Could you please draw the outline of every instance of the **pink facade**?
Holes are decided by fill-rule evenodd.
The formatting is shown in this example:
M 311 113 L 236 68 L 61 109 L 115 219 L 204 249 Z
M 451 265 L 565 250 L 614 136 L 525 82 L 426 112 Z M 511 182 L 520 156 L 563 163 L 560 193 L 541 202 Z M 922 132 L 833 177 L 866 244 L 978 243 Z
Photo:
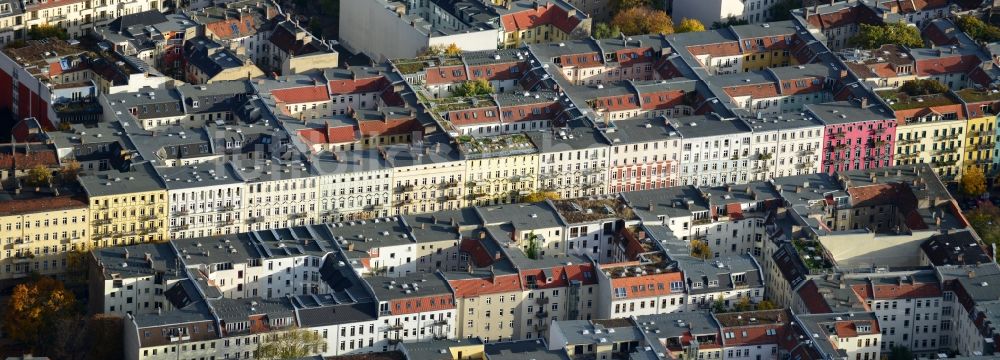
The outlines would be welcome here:
M 893 154 L 896 125 L 894 119 L 885 119 L 881 120 L 874 120 L 829 124 L 824 128 L 822 170 L 828 173 L 840 171 L 885 167 L 893 165 Z

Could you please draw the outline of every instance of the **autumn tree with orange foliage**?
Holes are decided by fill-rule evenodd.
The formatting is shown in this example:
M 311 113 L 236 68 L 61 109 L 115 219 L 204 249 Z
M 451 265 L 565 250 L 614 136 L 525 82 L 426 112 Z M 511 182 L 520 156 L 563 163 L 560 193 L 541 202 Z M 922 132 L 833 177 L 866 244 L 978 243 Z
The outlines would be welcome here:
M 622 11 L 615 15 L 611 22 L 612 25 L 617 27 L 620 31 L 626 35 L 633 35 L 657 33 L 660 34 L 672 34 L 674 31 L 672 19 L 663 10 L 657 10 L 647 7 L 634 7 Z
M 33 347 L 37 350 L 40 345 L 44 345 L 46 336 L 53 333 L 57 324 L 74 313 L 77 305 L 75 297 L 60 281 L 47 277 L 41 277 L 36 280 L 25 284 L 20 284 L 15 287 L 11 296 L 6 305 L 4 316 L 3 330 L 7 337 Z

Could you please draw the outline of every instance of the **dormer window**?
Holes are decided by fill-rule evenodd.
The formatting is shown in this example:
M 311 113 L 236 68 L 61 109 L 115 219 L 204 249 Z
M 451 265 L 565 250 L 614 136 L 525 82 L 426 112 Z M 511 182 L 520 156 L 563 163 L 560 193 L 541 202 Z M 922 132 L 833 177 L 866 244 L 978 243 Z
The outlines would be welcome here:
M 718 281 L 716 280 L 711 280 L 708 282 L 708 286 L 711 287 L 717 287 L 718 285 Z
M 195 108 L 199 107 L 199 102 L 197 100 L 193 100 L 192 103 L 192 107 L 196 107 Z
M 692 286 L 692 288 L 702 288 L 703 284 L 703 283 L 699 281 L 700 282 L 694 282 Z

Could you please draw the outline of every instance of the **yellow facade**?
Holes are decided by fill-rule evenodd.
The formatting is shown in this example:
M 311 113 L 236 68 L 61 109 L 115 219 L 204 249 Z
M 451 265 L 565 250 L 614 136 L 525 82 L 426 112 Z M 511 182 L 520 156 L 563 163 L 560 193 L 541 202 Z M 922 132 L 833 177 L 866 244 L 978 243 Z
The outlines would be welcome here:
M 903 165 L 923 163 L 929 164 L 945 180 L 952 180 L 959 176 L 965 147 L 965 120 L 941 120 L 937 121 L 913 122 L 897 127 L 895 165 Z
M 795 58 L 789 54 L 788 50 L 776 50 L 774 51 L 755 52 L 744 54 L 743 57 L 743 72 L 757 71 L 772 67 L 776 67 L 789 66 L 798 64 Z
M 501 42 L 504 48 L 516 48 L 531 44 L 554 42 L 568 40 L 570 36 L 556 27 L 548 24 L 528 29 L 505 32 L 501 33 L 502 38 Z
M 164 241 L 168 239 L 168 205 L 167 194 L 165 190 L 150 191 L 90 197 L 90 202 L 92 246 L 97 247 L 128 245 L 140 243 Z
M 515 202 L 522 195 L 537 191 L 538 187 L 538 154 L 516 155 L 467 160 L 466 193 L 467 205 L 479 206 Z
M 993 140 L 995 133 L 994 125 L 996 117 L 992 115 L 985 116 L 971 119 L 967 122 L 965 148 L 965 166 L 977 166 L 982 170 L 984 174 L 989 174 L 993 169 L 993 150 L 995 144 Z
M 4 212 L 0 217 L 0 238 L 4 250 L 0 254 L 0 279 L 4 280 L 25 277 L 32 273 L 52 275 L 65 271 L 67 266 L 67 255 L 74 250 L 84 250 L 87 245 L 89 227 L 88 218 L 89 210 L 84 201 L 64 197 L 24 200 L 11 200 L 6 205 L 8 209 L 29 208 L 23 211 Z

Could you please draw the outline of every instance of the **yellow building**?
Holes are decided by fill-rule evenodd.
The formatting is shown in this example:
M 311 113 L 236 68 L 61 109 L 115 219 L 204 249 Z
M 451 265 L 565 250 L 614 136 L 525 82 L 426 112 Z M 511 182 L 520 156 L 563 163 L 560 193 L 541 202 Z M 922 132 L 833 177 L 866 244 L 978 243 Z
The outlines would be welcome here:
M 92 247 L 106 247 L 167 240 L 168 204 L 167 193 L 150 164 L 132 166 L 128 171 L 108 171 L 80 176 L 80 182 L 87 194 L 89 203 Z
M 503 275 L 480 272 L 481 277 L 473 276 L 448 280 L 454 290 L 456 306 L 456 338 L 479 338 L 486 342 L 509 341 L 516 336 L 515 322 L 519 319 L 514 309 L 520 305 L 524 299 L 524 293 L 517 273 Z
M 994 128 L 996 116 L 991 114 L 967 120 L 965 148 L 965 166 L 976 166 L 980 168 L 984 174 L 988 174 L 992 169 L 995 130 Z
M 516 48 L 531 44 L 554 42 L 587 37 L 591 32 L 591 18 L 578 14 L 576 9 L 571 7 L 565 8 L 561 5 L 554 2 L 543 3 L 520 0 L 492 0 L 500 13 L 501 32 L 498 44 L 504 48 Z
M 978 166 L 986 174 L 997 171 L 997 167 L 994 163 L 996 157 L 994 151 L 996 144 L 994 137 L 996 133 L 997 110 L 996 106 L 1000 101 L 1000 93 L 978 90 L 970 88 L 955 92 L 965 103 L 969 118 L 966 129 L 965 137 L 966 141 L 965 166 Z
M 794 65 L 798 64 L 795 57 L 791 56 L 788 50 L 777 49 L 777 50 L 762 51 L 756 52 L 748 52 L 743 55 L 743 72 L 756 71 L 762 70 L 773 67 L 781 67 Z M 755 41 L 751 39 L 750 41 Z
M 469 206 L 478 206 L 516 202 L 519 197 L 537 191 L 538 187 L 538 155 L 535 147 L 524 134 L 515 134 L 481 138 L 464 137 L 460 139 L 459 147 L 466 160 L 466 199 Z
M 909 122 L 896 128 L 896 142 L 895 165 L 905 165 L 923 163 L 929 164 L 944 179 L 953 180 L 960 172 L 965 145 L 964 137 L 966 120 L 938 120 L 928 121 L 917 121 Z
M 89 227 L 88 218 L 89 209 L 84 199 L 70 196 L 53 196 L 49 194 L 26 194 L 4 201 L 0 211 L 0 238 L 4 250 L 0 254 L 0 281 L 25 277 L 32 273 L 51 275 L 65 271 L 67 266 L 67 254 L 74 250 L 84 250 L 87 245 Z
M 456 149 L 448 143 L 436 143 L 433 148 L 410 145 L 392 145 L 381 149 L 381 153 L 392 168 L 392 181 L 391 210 L 393 215 L 416 213 L 424 213 L 465 207 L 463 198 L 464 190 L 465 165 Z

